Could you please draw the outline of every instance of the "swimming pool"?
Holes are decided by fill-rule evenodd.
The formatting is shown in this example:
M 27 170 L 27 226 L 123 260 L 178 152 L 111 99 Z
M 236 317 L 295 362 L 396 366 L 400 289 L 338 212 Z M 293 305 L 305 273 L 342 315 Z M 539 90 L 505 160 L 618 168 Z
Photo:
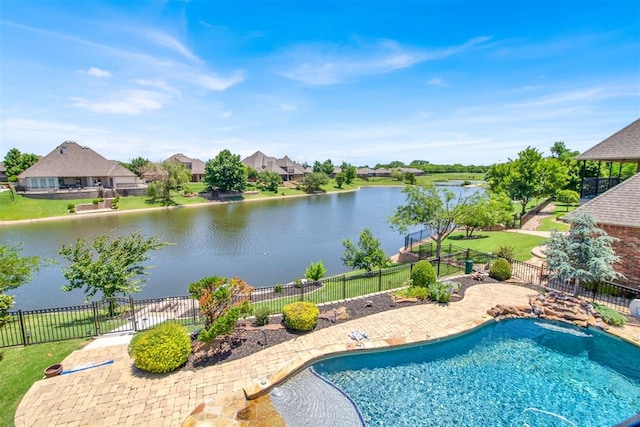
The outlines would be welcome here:
M 456 337 L 432 343 L 392 350 L 352 354 L 326 359 L 314 364 L 312 370 L 339 388 L 354 402 L 366 425 L 423 426 L 456 426 L 463 425 L 486 426 L 611 426 L 640 412 L 640 348 L 598 331 L 536 320 L 515 319 L 490 324 Z M 310 398 L 322 400 L 323 393 L 317 392 L 317 386 L 311 385 Z M 311 421 L 305 425 L 322 425 Z

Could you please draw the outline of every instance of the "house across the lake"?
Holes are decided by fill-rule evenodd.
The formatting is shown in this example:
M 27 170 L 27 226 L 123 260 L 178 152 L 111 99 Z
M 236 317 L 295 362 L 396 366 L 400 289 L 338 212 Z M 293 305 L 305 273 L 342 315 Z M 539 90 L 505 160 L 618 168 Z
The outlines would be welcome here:
M 183 164 L 187 169 L 191 171 L 192 176 L 191 181 L 194 182 L 202 182 L 205 174 L 205 162 L 199 159 L 194 158 L 190 158 L 186 156 L 181 153 L 177 153 L 166 159 L 166 162 L 171 162 Z
M 81 198 L 102 197 L 107 189 L 110 194 L 115 194 L 116 190 L 120 194 L 142 194 L 146 191 L 146 187 L 135 174 L 116 161 L 105 158 L 88 147 L 80 145 L 72 141 L 65 141 L 33 165 L 18 175 L 18 183 L 16 190 L 29 197 L 70 199 Z
M 263 171 L 268 171 L 278 173 L 284 182 L 289 181 L 294 181 L 302 179 L 307 172 L 303 166 L 291 160 L 288 156 L 278 159 L 274 157 L 268 156 L 261 152 L 258 151 L 242 160 L 243 164 L 254 169 L 259 173 Z

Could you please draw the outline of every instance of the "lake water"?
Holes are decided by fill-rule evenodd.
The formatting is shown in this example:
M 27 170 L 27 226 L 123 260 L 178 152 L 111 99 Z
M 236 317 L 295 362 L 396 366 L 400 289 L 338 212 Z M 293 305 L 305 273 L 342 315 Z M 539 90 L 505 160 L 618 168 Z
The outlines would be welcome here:
M 58 264 L 44 267 L 35 276 L 33 281 L 9 292 L 16 297 L 15 309 L 27 310 L 81 304 L 84 300 L 84 293 L 78 290 L 63 292 L 59 288 L 67 283 L 60 271 L 69 264 L 57 253 L 62 245 L 74 243 L 78 236 L 90 238 L 106 232 L 121 236 L 140 229 L 146 237 L 154 235 L 173 245 L 151 253 L 149 264 L 154 266 L 141 292 L 135 298 L 150 298 L 188 294 L 187 287 L 192 282 L 211 275 L 240 277 L 256 288 L 292 281 L 304 275 L 307 265 L 322 259 L 329 276 L 350 270 L 340 262 L 344 251 L 341 241 L 346 238 L 356 243 L 363 228 L 370 228 L 387 254 L 392 255 L 404 244 L 404 236 L 391 229 L 387 219 L 397 207 L 406 203 L 400 187 L 364 188 L 359 191 L 267 200 L 118 214 L 105 216 L 87 216 L 43 222 L 0 227 L 0 242 L 10 244 L 23 243 L 22 255 L 34 255 L 57 260 Z M 466 191 L 459 187 L 451 187 L 455 192 Z

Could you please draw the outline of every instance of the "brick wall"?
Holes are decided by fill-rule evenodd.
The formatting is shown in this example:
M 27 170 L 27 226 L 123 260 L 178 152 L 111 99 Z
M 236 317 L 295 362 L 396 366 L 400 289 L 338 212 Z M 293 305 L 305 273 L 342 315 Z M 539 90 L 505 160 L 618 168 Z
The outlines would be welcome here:
M 636 227 L 631 227 L 615 226 L 604 224 L 598 224 L 608 235 L 620 239 L 612 245 L 615 252 L 621 259 L 620 263 L 614 265 L 614 268 L 626 276 L 626 280 L 621 281 L 621 283 L 636 286 L 640 286 L 640 228 Z

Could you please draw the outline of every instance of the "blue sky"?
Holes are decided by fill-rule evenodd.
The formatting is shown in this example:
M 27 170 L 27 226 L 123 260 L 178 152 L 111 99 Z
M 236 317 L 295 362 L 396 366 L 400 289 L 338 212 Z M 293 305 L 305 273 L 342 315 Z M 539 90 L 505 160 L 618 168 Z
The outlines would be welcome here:
M 358 166 L 419 159 L 437 163 L 490 164 L 516 157 L 519 151 L 530 145 L 548 153 L 553 142 L 563 140 L 569 148 L 583 151 L 640 117 L 640 3 L 636 1 L 303 1 L 169 1 L 137 2 L 0 0 L 0 158 L 12 147 L 43 156 L 67 139 L 89 146 L 107 158 L 127 161 L 139 155 L 157 162 L 178 152 L 207 161 L 224 148 L 244 157 L 258 150 L 276 157 L 287 155 L 299 162 L 330 159 L 337 164 L 346 161 Z

